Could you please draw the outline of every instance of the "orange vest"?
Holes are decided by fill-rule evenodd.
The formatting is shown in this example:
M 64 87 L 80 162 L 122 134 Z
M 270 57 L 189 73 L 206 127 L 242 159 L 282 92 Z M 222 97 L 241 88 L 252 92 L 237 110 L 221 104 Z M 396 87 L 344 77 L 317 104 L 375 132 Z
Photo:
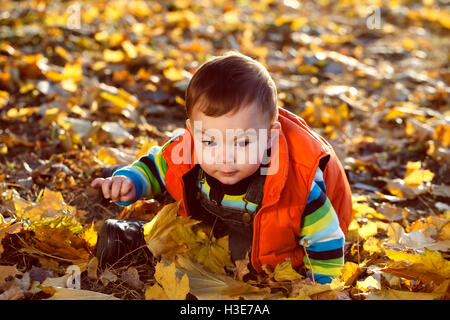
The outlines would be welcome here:
M 264 187 L 262 204 L 255 216 L 253 223 L 253 237 L 251 259 L 252 265 L 256 271 L 261 272 L 263 264 L 272 269 L 278 264 L 282 263 L 290 257 L 293 267 L 300 267 L 303 263 L 303 248 L 299 244 L 299 236 L 303 212 L 307 202 L 310 188 L 321 159 L 329 157 L 324 173 L 324 179 L 326 187 L 326 193 L 338 216 L 342 231 L 346 234 L 352 217 L 352 204 L 350 187 L 343 168 L 332 147 L 327 141 L 312 130 L 303 119 L 279 106 L 279 115 L 278 120 L 282 126 L 279 132 L 279 143 L 274 143 L 269 168 L 278 166 L 277 174 L 267 175 Z M 167 163 L 165 178 L 166 187 L 171 196 L 177 201 L 181 199 L 178 214 L 184 216 L 190 215 L 186 203 L 186 192 L 182 177 L 196 165 L 196 160 L 192 135 L 187 128 L 184 134 L 165 147 L 163 151 L 163 156 Z

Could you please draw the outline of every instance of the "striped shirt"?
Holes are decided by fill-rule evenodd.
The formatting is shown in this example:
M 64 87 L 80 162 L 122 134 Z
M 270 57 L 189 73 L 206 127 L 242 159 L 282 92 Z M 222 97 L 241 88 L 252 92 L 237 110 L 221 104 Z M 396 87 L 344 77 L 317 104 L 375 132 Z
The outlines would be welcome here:
M 302 219 L 302 225 L 300 231 L 300 245 L 304 246 L 307 254 L 304 258 L 304 264 L 311 279 L 314 273 L 314 280 L 319 283 L 329 283 L 333 277 L 338 276 L 344 263 L 343 247 L 344 243 L 344 235 L 340 227 L 338 218 L 326 194 L 326 190 L 322 170 L 318 168 L 311 186 L 309 195 Z M 135 183 L 136 195 L 134 200 L 127 202 L 114 201 L 119 205 L 126 206 L 138 200 L 143 197 L 148 198 L 165 191 L 165 173 L 168 165 L 162 155 L 164 149 L 176 136 L 162 146 L 154 146 L 150 148 L 148 154 L 142 157 L 131 164 L 116 171 L 113 176 L 123 175 L 131 179 Z M 220 204 L 233 208 L 243 209 L 246 204 L 243 200 L 245 193 L 239 195 L 231 194 L 224 194 Z M 202 192 L 209 195 L 211 188 L 206 179 L 196 182 Z M 250 202 L 246 206 L 250 211 L 254 211 L 257 205 Z
M 340 227 L 338 217 L 330 201 L 326 195 L 326 189 L 323 177 L 323 171 L 318 167 L 312 184 L 305 209 L 302 218 L 302 226 L 300 232 L 300 243 L 306 250 L 307 255 L 305 255 L 303 261 L 305 266 L 308 270 L 308 276 L 312 278 L 312 274 L 314 274 L 314 280 L 321 284 L 330 283 L 333 277 L 339 276 L 340 271 L 344 264 L 344 254 L 343 250 L 345 237 Z

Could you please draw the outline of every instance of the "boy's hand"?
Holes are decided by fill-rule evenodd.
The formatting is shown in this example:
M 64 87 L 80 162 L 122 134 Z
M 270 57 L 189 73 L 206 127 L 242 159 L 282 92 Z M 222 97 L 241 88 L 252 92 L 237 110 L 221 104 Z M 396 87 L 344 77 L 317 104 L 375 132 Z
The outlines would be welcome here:
M 99 187 L 101 186 L 103 194 L 106 199 L 110 198 L 114 201 L 128 202 L 135 199 L 136 193 L 135 186 L 133 182 L 127 177 L 118 175 L 113 177 L 103 178 L 98 178 L 94 179 L 91 183 L 91 187 Z

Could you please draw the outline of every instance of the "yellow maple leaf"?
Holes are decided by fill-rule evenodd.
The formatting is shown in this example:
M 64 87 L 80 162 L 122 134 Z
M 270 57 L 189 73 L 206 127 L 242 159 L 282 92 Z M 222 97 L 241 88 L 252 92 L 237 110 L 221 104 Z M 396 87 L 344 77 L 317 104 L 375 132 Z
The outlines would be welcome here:
M 231 267 L 233 266 L 230 255 L 229 251 L 228 242 L 228 236 L 224 236 L 216 241 L 213 237 L 212 240 L 206 239 L 200 243 L 200 247 L 198 250 L 192 249 L 188 252 L 189 255 L 195 258 L 195 260 L 205 266 L 208 270 L 212 272 L 221 274 L 225 274 L 224 267 L 228 266 Z
M 145 299 L 148 300 L 169 300 L 169 298 L 166 294 L 163 288 L 157 283 L 146 289 L 145 294 Z
M 292 266 L 292 264 L 290 259 L 289 257 L 286 261 L 282 263 L 277 265 L 273 273 L 274 279 L 277 281 L 290 281 L 297 280 L 302 278 L 302 276 L 295 271 Z
M 364 217 L 369 214 L 376 214 L 376 210 L 369 206 L 369 204 L 364 202 L 362 203 L 357 202 L 353 202 L 352 208 L 354 217 Z
M 358 231 L 360 236 L 361 237 L 365 239 L 376 234 L 377 234 L 378 230 L 377 223 L 372 221 L 368 221 L 364 226 L 360 227 Z
M 381 246 L 380 240 L 376 239 L 376 238 L 371 236 L 367 238 L 363 245 L 363 249 L 371 254 L 371 255 L 375 253 L 379 253 L 383 251 L 382 244 Z
M 418 271 L 430 272 L 435 273 L 442 276 L 446 278 L 450 278 L 450 262 L 443 258 L 442 253 L 425 249 L 423 255 L 407 253 L 390 249 L 386 251 L 386 256 L 390 259 L 397 262 L 400 261 L 405 261 L 410 263 L 412 268 Z
M 347 261 L 341 269 L 341 274 L 339 278 L 339 280 L 340 280 L 346 284 L 344 285 L 352 285 L 354 282 L 358 277 L 364 270 L 365 262 L 363 262 L 359 265 L 353 262 Z
M 170 238 L 170 234 L 176 227 L 177 212 L 179 205 L 179 201 L 177 201 L 164 206 L 156 215 L 151 221 L 143 226 L 144 236 L 147 246 L 154 256 L 158 257 L 165 253 L 171 249 L 173 249 L 173 243 L 169 243 L 174 241 Z
M 29 202 L 19 197 L 14 197 L 13 200 L 16 212 L 16 215 L 23 219 L 27 219 L 28 221 L 35 222 L 47 217 L 53 217 L 58 216 L 64 214 L 72 216 L 76 213 L 76 208 L 68 205 L 64 202 L 63 198 L 61 193 L 49 190 L 50 189 L 44 188 L 43 195 L 39 202 L 35 203 Z
M 169 300 L 184 300 L 189 292 L 190 291 L 189 284 L 189 277 L 185 274 L 178 280 L 176 273 L 176 268 L 175 263 L 166 264 L 164 261 L 157 263 L 154 276 L 159 285 L 161 289 L 157 287 L 153 286 L 146 290 L 146 299 L 164 299 L 166 295 Z

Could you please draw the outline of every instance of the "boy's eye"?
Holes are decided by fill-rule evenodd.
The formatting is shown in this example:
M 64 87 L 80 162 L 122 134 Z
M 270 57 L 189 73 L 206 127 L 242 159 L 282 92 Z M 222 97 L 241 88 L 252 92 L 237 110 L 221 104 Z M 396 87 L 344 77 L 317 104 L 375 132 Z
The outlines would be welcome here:
M 236 145 L 239 147 L 246 147 L 250 142 L 247 138 L 246 140 L 238 141 Z
M 215 146 L 216 143 L 214 141 L 208 140 L 204 140 L 201 142 L 205 145 L 210 147 Z

